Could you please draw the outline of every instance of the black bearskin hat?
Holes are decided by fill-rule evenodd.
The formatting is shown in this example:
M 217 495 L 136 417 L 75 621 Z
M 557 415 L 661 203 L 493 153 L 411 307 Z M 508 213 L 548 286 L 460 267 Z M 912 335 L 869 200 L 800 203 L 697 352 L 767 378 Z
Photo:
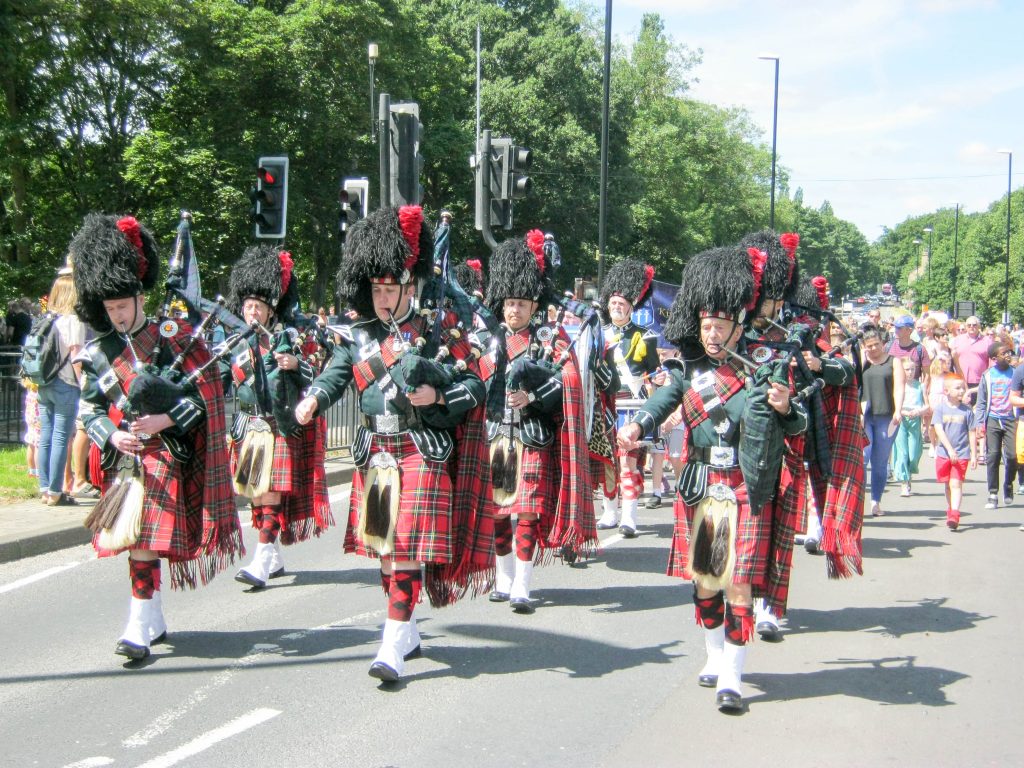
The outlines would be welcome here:
M 611 321 L 608 312 L 608 304 L 611 296 L 620 296 L 626 300 L 635 308 L 644 301 L 649 294 L 654 276 L 654 267 L 633 259 L 627 259 L 613 265 L 604 278 L 600 302 L 600 312 L 603 322 L 607 323 Z
M 474 259 L 469 259 L 465 263 L 456 265 L 454 268 L 455 277 L 460 286 L 469 294 L 483 294 L 484 282 L 481 261 Z
M 277 319 L 285 323 L 291 323 L 299 300 L 297 279 L 294 274 L 294 263 L 289 252 L 264 244 L 246 248 L 241 258 L 233 267 L 230 276 L 228 295 L 228 309 L 241 317 L 242 306 L 247 298 L 258 298 L 269 306 Z
M 524 238 L 503 241 L 496 249 L 489 263 L 489 276 L 485 305 L 500 318 L 503 314 L 503 303 L 506 298 L 522 298 L 537 302 L 541 310 L 553 302 L 556 294 L 551 278 L 552 268 L 544 247 L 544 233 L 535 229 L 529 231 Z
M 757 302 L 754 260 L 744 247 L 730 246 L 710 249 L 692 257 L 683 268 L 680 288 L 672 305 L 663 332 L 665 339 L 678 348 L 689 358 L 700 352 L 700 317 L 710 314 L 731 317 L 742 323 L 747 319 Z
M 160 264 L 155 239 L 148 229 L 131 216 L 89 214 L 69 245 L 70 260 L 73 264 L 74 282 L 79 297 L 74 310 L 81 320 L 100 333 L 112 329 L 102 301 L 134 297 L 152 289 L 158 281 Z
M 756 248 L 767 255 L 761 289 L 759 304 L 767 299 L 783 300 L 799 281 L 798 266 L 795 254 L 799 236 L 792 233 L 787 233 L 780 236 L 768 229 L 745 236 L 740 244 L 744 248 Z M 759 305 L 756 311 L 760 311 Z
M 404 206 L 378 209 L 356 223 L 349 229 L 337 278 L 339 303 L 356 310 L 363 317 L 374 317 L 371 287 L 372 282 L 406 285 L 414 280 L 423 281 L 433 276 L 433 235 L 420 206 Z

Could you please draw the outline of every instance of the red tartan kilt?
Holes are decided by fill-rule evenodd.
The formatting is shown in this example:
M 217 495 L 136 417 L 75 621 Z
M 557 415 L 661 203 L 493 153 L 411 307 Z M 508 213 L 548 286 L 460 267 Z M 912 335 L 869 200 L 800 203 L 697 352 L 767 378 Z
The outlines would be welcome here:
M 132 549 L 151 550 L 173 562 L 191 559 L 201 542 L 202 532 L 202 522 L 200 513 L 190 513 L 185 505 L 186 494 L 183 487 L 181 464 L 172 458 L 158 436 L 145 441 L 141 456 L 143 465 L 145 493 L 144 497 L 141 533 L 138 541 Z M 116 471 L 105 472 L 102 491 L 107 494 L 116 476 Z M 93 542 L 100 557 L 115 555 L 121 551 L 105 550 L 98 548 L 95 536 Z
M 283 493 L 289 493 L 295 490 L 295 482 L 294 478 L 296 466 L 296 460 L 301 451 L 300 441 L 298 437 L 284 437 L 275 433 L 274 456 L 269 491 Z
M 557 480 L 557 460 L 554 443 L 546 448 L 538 448 L 523 446 L 520 479 L 517 494 L 513 503 L 504 507 L 496 505 L 489 494 L 487 498 L 487 512 L 497 518 L 513 515 L 535 514 L 542 518 L 547 518 L 554 514 L 559 491 Z
M 413 561 L 429 563 L 449 563 L 452 558 L 451 510 L 453 486 L 446 462 L 426 461 L 418 451 L 412 439 L 407 435 L 374 435 L 369 457 L 384 451 L 389 452 L 398 463 L 401 482 L 399 510 L 392 557 L 396 561 Z M 378 553 L 357 538 L 359 511 L 366 474 L 365 468 L 357 468 L 352 483 L 349 518 L 343 550 L 370 557 L 379 557 Z
M 721 483 L 733 489 L 737 497 L 737 519 L 736 550 L 733 584 L 764 585 L 767 573 L 769 547 L 771 539 L 771 514 L 767 505 L 758 516 L 751 515 L 741 470 L 737 467 L 725 470 L 708 467 L 708 484 Z M 675 522 L 667 572 L 671 576 L 692 580 L 693 576 L 686 568 L 691 528 L 696 508 L 686 505 L 677 494 L 673 507 Z

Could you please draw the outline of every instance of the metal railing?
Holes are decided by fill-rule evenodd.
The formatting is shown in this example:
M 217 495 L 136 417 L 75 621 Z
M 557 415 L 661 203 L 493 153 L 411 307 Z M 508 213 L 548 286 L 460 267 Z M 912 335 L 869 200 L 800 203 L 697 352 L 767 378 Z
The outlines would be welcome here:
M 0 444 L 22 444 L 25 429 L 24 416 L 24 406 L 26 390 L 21 386 L 20 367 L 22 348 L 16 345 L 0 345 Z

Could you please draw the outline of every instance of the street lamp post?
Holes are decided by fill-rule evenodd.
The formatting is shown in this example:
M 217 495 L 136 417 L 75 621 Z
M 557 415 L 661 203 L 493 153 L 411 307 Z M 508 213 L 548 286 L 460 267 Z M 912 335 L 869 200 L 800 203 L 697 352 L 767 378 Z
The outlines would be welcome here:
M 376 60 L 379 58 L 379 47 L 374 41 L 368 44 L 369 87 L 369 96 L 370 132 L 371 140 L 375 142 L 378 134 L 376 121 L 374 111 L 375 103 L 374 98 L 375 82 L 374 73 Z
M 779 57 L 772 55 L 763 55 L 758 57 L 759 59 L 773 61 L 774 63 L 774 86 L 773 109 L 772 142 L 771 182 L 770 201 L 770 221 L 769 228 L 774 230 L 775 208 L 776 180 L 776 164 L 777 130 L 778 97 L 779 75 Z
M 998 152 L 1008 156 L 1008 181 L 1007 204 L 1006 239 L 1005 273 L 1004 288 L 1003 324 L 1009 325 L 1010 317 L 1008 302 L 1010 271 L 1010 244 L 1011 210 L 1012 174 L 1012 151 L 1004 149 Z
M 927 263 L 927 277 L 929 288 L 929 295 L 930 297 L 931 285 L 931 269 L 932 245 L 933 227 L 929 226 L 922 229 L 923 232 L 928 234 Z
M 954 248 L 952 272 L 952 308 L 953 316 L 956 317 L 956 295 L 958 275 L 958 240 L 959 218 L 959 203 L 956 203 L 954 235 Z

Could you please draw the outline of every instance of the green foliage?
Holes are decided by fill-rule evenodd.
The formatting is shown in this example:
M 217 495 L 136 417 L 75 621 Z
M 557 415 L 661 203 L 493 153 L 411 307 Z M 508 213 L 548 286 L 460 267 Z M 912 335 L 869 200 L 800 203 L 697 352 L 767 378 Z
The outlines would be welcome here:
M 247 194 L 259 154 L 289 155 L 288 240 L 307 303 L 329 305 L 340 257 L 337 192 L 343 176 L 368 176 L 372 201 L 378 197 L 378 146 L 371 141 L 367 42 L 377 42 L 381 53 L 375 72 L 375 93 L 419 102 L 426 133 L 423 144 L 425 207 L 433 219 L 443 207 L 453 212 L 456 258 L 486 256 L 486 248 L 473 227 L 473 177 L 467 161 L 475 146 L 475 51 L 477 23 L 482 31 L 482 126 L 534 150 L 534 194 L 516 204 L 513 237 L 536 225 L 555 233 L 563 250 L 562 282 L 596 273 L 603 41 L 597 12 L 556 0 L 345 0 L 106 0 L 89 4 L 61 0 L 10 0 L 0 5 L 0 142 L 0 283 L 9 294 L 43 295 L 81 218 L 87 211 L 132 212 L 151 225 L 165 248 L 170 246 L 181 209 L 193 213 L 194 237 L 207 293 L 223 291 L 230 266 L 252 240 Z M 702 55 L 667 37 L 660 16 L 647 14 L 633 44 L 613 48 L 607 253 L 652 261 L 662 279 L 675 280 L 685 259 L 702 249 L 730 242 L 767 224 L 771 154 L 745 113 L 700 103 L 687 94 Z M 804 209 L 799 191 L 789 200 L 785 169 L 778 168 L 777 230 L 804 229 L 804 256 L 811 271 L 825 271 L 838 289 L 866 284 L 879 270 L 858 233 L 829 210 Z

